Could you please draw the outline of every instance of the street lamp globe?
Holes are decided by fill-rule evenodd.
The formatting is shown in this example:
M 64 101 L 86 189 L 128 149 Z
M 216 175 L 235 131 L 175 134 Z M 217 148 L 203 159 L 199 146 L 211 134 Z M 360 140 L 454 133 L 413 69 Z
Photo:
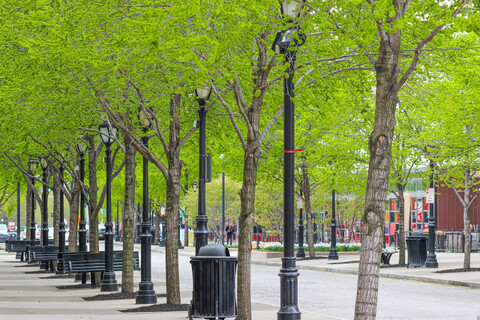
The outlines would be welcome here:
M 84 155 L 87 149 L 87 145 L 84 140 L 82 136 L 79 136 L 79 141 L 76 145 L 76 149 L 79 155 L 82 156 Z
M 192 183 L 192 190 L 195 191 L 198 189 L 198 185 L 196 181 L 195 181 L 193 182 Z
M 99 126 L 99 130 L 101 134 L 101 138 L 104 144 L 108 146 L 112 145 L 114 141 L 113 136 L 117 135 L 116 134 L 117 128 L 113 125 L 109 125 L 106 120 Z
M 38 166 L 38 161 L 34 159 L 30 159 L 28 163 L 28 166 L 31 173 L 35 172 Z
M 143 107 L 139 107 L 138 110 L 139 110 L 138 119 L 140 124 L 145 131 L 149 129 L 152 125 L 152 122 L 148 114 L 147 109 L 151 111 L 152 111 L 152 107 L 150 106 L 145 108 Z
M 282 17 L 286 17 L 287 16 L 294 19 L 299 17 L 303 8 L 303 6 L 305 2 L 305 0 L 301 1 L 287 0 L 281 2 L 281 13 Z
M 48 157 L 42 157 L 40 160 L 40 164 L 43 170 L 46 170 L 48 165 L 47 158 Z
M 211 94 L 212 90 L 211 86 L 207 85 L 205 85 L 196 89 L 195 90 L 195 95 L 197 99 L 205 100 L 205 101 L 209 99 Z

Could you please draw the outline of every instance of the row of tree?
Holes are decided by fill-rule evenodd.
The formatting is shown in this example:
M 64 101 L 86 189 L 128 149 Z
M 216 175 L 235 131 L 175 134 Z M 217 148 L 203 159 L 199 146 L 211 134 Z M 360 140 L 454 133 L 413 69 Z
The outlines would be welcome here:
M 20 6 L 9 3 L 1 7 L 0 99 L 3 111 L 0 124 L 1 178 L 5 183 L 22 180 L 41 202 L 26 166 L 29 158 L 49 155 L 49 183 L 55 197 L 62 189 L 70 205 L 70 227 L 76 228 L 80 193 L 84 193 L 89 209 L 91 251 L 98 251 L 96 223 L 105 195 L 102 172 L 104 165 L 99 159 L 102 149 L 97 127 L 104 119 L 120 128 L 114 149 L 114 194 L 123 198 L 124 256 L 128 257 L 133 250 L 133 231 L 136 196 L 137 162 L 144 156 L 155 166 L 150 183 L 153 198 L 166 199 L 166 261 L 167 303 L 180 303 L 177 237 L 178 214 L 182 200 L 198 171 L 198 144 L 192 122 L 198 118 L 194 89 L 210 82 L 214 92 L 208 106 L 207 147 L 212 153 L 215 172 L 222 171 L 242 185 L 237 187 L 241 205 L 236 210 L 239 225 L 238 310 L 240 320 L 251 319 L 250 289 L 251 234 L 256 212 L 278 213 L 282 160 L 282 80 L 285 70 L 284 57 L 270 50 L 276 32 L 290 23 L 278 17 L 276 0 L 240 2 L 222 1 L 196 1 L 182 2 L 141 0 L 96 2 L 80 1 L 30 1 Z M 312 210 L 328 203 L 323 195 L 333 188 L 356 199 L 355 208 L 365 208 L 357 215 L 364 223 L 355 317 L 359 319 L 375 318 L 386 197 L 391 176 L 400 192 L 417 164 L 433 161 L 458 190 L 458 175 L 466 173 L 462 186 L 467 186 L 478 167 L 478 136 L 479 56 L 478 9 L 472 1 L 458 0 L 448 2 L 399 0 L 389 1 L 326 1 L 309 0 L 298 22 L 307 38 L 305 45 L 298 49 L 296 70 L 297 144 L 303 151 L 297 155 L 297 187 L 304 195 L 308 231 L 312 235 Z M 77 168 L 79 157 L 75 145 L 86 142 L 87 177 L 83 183 Z M 123 271 L 123 291 L 133 290 L 133 269 Z M 137 123 L 140 110 L 146 114 L 152 125 L 147 131 Z M 71 251 L 76 243 L 76 232 L 70 232 Z M 152 138 L 148 149 L 140 141 L 145 136 Z M 60 164 L 67 170 L 64 179 L 59 174 Z M 55 212 L 59 211 L 59 202 L 55 202 Z M 196 207 L 185 202 L 188 209 Z

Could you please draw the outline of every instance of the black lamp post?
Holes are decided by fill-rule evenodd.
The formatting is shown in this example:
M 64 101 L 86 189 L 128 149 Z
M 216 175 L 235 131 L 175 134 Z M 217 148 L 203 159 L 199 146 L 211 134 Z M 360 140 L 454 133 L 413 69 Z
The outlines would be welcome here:
M 36 237 L 36 233 L 35 214 L 35 194 L 33 190 L 31 190 L 31 202 L 32 200 L 31 207 L 31 216 L 30 237 L 30 241 L 34 241 Z M 28 163 L 29 171 L 32 176 L 33 176 L 38 166 L 38 161 L 34 159 L 30 159 Z M 36 178 L 32 177 L 32 182 L 33 188 L 35 185 L 35 179 Z
M 297 258 L 305 258 L 304 241 L 304 231 L 303 210 L 303 193 L 301 189 L 300 190 L 300 197 L 298 205 L 299 209 L 299 213 L 298 232 L 298 247 L 296 255 Z
M 60 214 L 59 221 L 60 219 L 59 226 L 59 252 L 65 252 L 66 247 L 65 246 L 65 232 L 66 234 L 65 226 L 64 205 L 64 195 L 63 190 L 64 189 L 60 188 L 60 195 L 59 193 L 60 199 Z M 62 164 L 61 164 L 59 169 L 60 173 L 61 182 L 63 185 L 64 169 L 64 168 Z
M 81 190 L 80 197 L 80 217 L 78 234 L 79 242 L 79 251 L 83 252 L 87 252 L 87 232 L 86 228 L 85 207 L 85 197 L 84 190 L 83 186 L 85 177 L 85 153 L 88 147 L 82 137 L 79 143 L 75 146 L 78 154 L 80 158 L 79 163 L 79 170 Z
M 205 188 L 206 178 L 206 154 L 205 156 L 206 148 L 206 126 L 205 128 L 207 111 L 206 108 L 206 102 L 209 98 L 211 93 L 211 86 L 205 86 L 195 90 L 196 99 L 199 104 L 199 127 L 200 131 L 199 138 L 199 181 L 198 210 L 198 214 L 196 218 L 195 243 L 196 241 L 195 255 L 197 255 L 201 247 L 208 244 L 208 232 L 207 227 L 208 219 L 206 215 L 206 192 Z
M 110 148 L 114 141 L 113 135 L 114 137 L 116 134 L 116 127 L 104 121 L 99 127 L 99 130 L 101 134 L 101 138 L 106 147 L 106 211 L 107 209 L 105 228 L 105 270 L 101 285 L 101 291 L 106 292 L 118 291 L 118 286 L 113 269 L 113 230 L 111 200 L 111 177 L 112 173 L 111 158 L 111 148 Z
M 438 263 L 436 258 L 435 249 L 435 242 L 436 214 L 437 200 L 435 178 L 435 164 L 431 159 L 430 163 L 431 175 L 430 188 L 433 188 L 434 192 L 434 203 L 429 203 L 429 220 L 428 227 L 429 225 L 428 245 L 429 253 L 427 254 L 427 258 L 425 264 L 426 268 L 438 268 Z
M 296 267 L 296 262 L 294 246 L 295 239 L 294 184 L 295 186 L 294 175 L 295 148 L 294 141 L 294 105 L 291 99 L 294 95 L 293 79 L 295 68 L 296 52 L 295 48 L 303 44 L 306 38 L 299 33 L 300 43 L 292 35 L 300 30 L 300 26 L 295 24 L 287 30 L 278 32 L 272 48 L 276 53 L 283 54 L 289 66 L 287 70 L 288 77 L 284 76 L 284 255 L 282 259 L 282 267 L 279 274 L 281 283 L 280 298 L 280 309 L 277 314 L 278 320 L 292 320 L 301 319 L 301 314 L 298 307 L 298 270 Z M 281 15 L 290 19 L 292 23 L 300 16 L 305 0 L 300 1 L 282 1 L 280 11 Z
M 21 233 L 20 226 L 20 183 L 21 182 L 17 181 L 17 240 L 20 240 L 20 231 Z
M 119 219 L 119 203 L 117 200 L 117 211 L 115 227 L 115 241 L 120 241 L 120 237 L 119 224 L 120 224 Z
M 332 192 L 332 209 L 331 230 L 331 238 L 330 236 L 331 243 L 330 250 L 328 258 L 330 260 L 338 260 L 338 255 L 336 247 L 336 218 L 335 197 L 335 189 L 333 189 Z
M 178 219 L 178 227 L 177 240 L 177 244 L 179 249 L 184 249 L 184 248 L 181 241 L 181 210 L 179 210 Z
M 151 225 L 149 213 L 149 196 L 148 173 L 148 159 L 143 156 L 143 197 L 142 220 L 142 234 L 140 235 L 141 241 L 141 281 L 139 284 L 139 290 L 136 296 L 136 304 L 156 304 L 157 298 L 154 288 L 154 284 L 151 280 L 151 240 L 152 236 L 151 231 Z M 149 137 L 147 136 L 147 132 L 151 126 L 150 118 L 143 107 L 139 107 L 139 120 L 143 129 L 144 135 L 142 138 L 142 142 L 145 148 L 148 149 L 148 143 Z
M 221 237 L 222 241 L 221 242 L 223 246 L 225 243 L 225 172 L 222 172 L 222 222 Z
M 42 245 L 44 246 L 48 246 L 48 198 L 47 175 L 48 163 L 46 157 L 42 157 L 40 161 L 40 162 L 43 172 L 42 182 L 43 180 L 42 202 L 43 209 L 42 216 Z

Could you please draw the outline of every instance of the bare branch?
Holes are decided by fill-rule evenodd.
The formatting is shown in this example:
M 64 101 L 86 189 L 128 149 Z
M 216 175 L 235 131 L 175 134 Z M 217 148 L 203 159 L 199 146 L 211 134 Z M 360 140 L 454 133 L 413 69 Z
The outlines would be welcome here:
M 227 102 L 223 99 L 218 89 L 214 84 L 213 86 L 213 90 L 216 96 L 216 97 L 224 107 L 226 110 L 228 114 L 232 124 L 235 130 L 245 152 L 247 150 L 247 146 L 245 140 L 237 123 L 236 123 L 234 115 L 230 107 Z
M 398 91 L 406 82 L 410 76 L 416 69 L 422 51 L 424 46 L 429 42 L 443 29 L 445 24 L 438 26 L 432 31 L 421 41 L 417 45 L 413 59 L 409 67 L 395 87 L 395 90 Z M 462 0 L 462 5 L 453 12 L 452 18 L 456 17 L 461 10 L 462 10 L 465 5 L 466 0 Z
M 270 130 L 273 126 L 278 120 L 283 113 L 284 111 L 284 107 L 283 103 L 280 109 L 279 107 L 279 109 L 275 115 L 269 122 L 260 135 L 259 140 L 259 141 L 260 146 L 263 142 L 266 136 Z

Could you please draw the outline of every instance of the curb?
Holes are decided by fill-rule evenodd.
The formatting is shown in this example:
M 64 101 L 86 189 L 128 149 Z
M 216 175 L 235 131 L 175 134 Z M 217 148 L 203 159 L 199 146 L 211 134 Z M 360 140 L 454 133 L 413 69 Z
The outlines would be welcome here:
M 416 281 L 425 282 L 435 284 L 452 286 L 465 287 L 475 289 L 480 289 L 480 284 L 468 282 L 452 280 L 436 279 L 427 277 L 415 276 L 399 274 L 394 274 L 384 273 L 380 272 L 379 276 L 382 278 L 385 278 L 401 280 Z M 340 273 L 345 274 L 358 275 L 358 271 L 345 270 L 326 267 L 306 266 L 301 266 L 301 265 L 296 267 L 298 269 L 327 272 Z M 281 267 L 281 263 L 272 262 L 254 261 L 252 259 L 252 264 L 260 265 L 273 266 Z

